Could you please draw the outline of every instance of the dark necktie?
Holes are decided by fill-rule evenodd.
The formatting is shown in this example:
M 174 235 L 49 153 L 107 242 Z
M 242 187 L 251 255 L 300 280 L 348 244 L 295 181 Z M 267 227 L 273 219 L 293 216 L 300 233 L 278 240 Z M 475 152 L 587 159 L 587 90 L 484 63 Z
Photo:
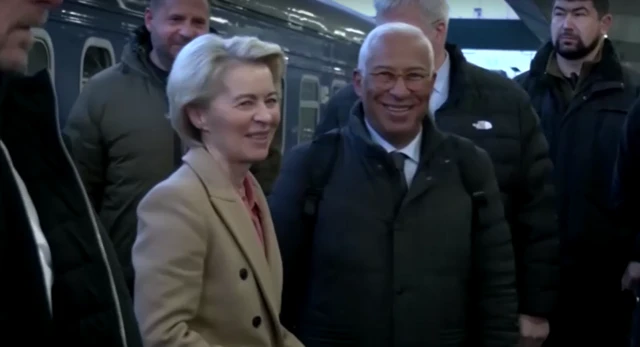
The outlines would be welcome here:
M 399 172 L 403 191 L 403 195 L 407 192 L 408 188 L 408 186 L 405 174 L 405 170 L 404 165 L 407 158 L 407 156 L 403 153 L 395 151 L 390 153 L 395 167 Z

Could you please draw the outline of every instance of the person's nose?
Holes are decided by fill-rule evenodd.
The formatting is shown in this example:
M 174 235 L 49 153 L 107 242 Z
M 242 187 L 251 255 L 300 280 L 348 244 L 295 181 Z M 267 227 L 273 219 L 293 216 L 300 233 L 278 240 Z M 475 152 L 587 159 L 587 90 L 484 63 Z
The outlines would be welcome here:
M 275 122 L 275 120 L 277 117 L 277 113 L 274 113 L 274 110 L 269 108 L 264 102 L 262 102 L 259 107 L 255 114 L 254 119 L 255 121 L 267 124 L 271 124 Z
M 410 90 L 407 88 L 405 79 L 401 76 L 399 76 L 396 80 L 393 86 L 389 91 L 390 93 L 396 97 L 401 98 L 410 95 Z
M 566 30 L 567 31 L 572 31 L 574 28 L 574 19 L 572 15 L 571 14 L 567 14 L 564 18 L 561 25 L 562 29 Z

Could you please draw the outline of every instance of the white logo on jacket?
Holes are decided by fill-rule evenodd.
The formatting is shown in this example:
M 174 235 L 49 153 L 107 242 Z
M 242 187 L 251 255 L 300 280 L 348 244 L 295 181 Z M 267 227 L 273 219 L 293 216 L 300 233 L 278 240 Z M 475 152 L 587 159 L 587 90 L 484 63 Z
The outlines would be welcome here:
M 492 125 L 489 121 L 483 120 L 473 123 L 472 124 L 473 127 L 479 130 L 488 130 L 492 129 L 493 126 Z

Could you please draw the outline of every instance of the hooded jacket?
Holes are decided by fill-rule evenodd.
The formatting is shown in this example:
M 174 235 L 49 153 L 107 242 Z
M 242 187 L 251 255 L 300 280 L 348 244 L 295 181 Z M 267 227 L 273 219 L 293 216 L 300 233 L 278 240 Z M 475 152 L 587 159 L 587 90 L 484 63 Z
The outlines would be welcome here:
M 64 131 L 70 140 L 71 147 L 77 166 L 90 198 L 114 245 L 131 289 L 133 284 L 133 270 L 131 264 L 131 249 L 136 236 L 137 224 L 136 209 L 139 202 L 150 189 L 171 174 L 177 166 L 182 153 L 181 145 L 166 116 L 167 102 L 165 91 L 166 78 L 160 76 L 148 58 L 151 48 L 150 33 L 142 27 L 133 33 L 132 39 L 123 51 L 121 62 L 97 74 L 85 85 L 70 113 Z

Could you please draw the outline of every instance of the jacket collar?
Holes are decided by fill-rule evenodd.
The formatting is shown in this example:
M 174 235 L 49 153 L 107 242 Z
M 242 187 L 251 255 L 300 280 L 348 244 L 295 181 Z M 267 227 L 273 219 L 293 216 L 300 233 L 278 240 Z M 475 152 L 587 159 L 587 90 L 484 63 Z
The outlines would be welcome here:
M 31 127 L 35 127 L 41 129 L 55 129 L 59 126 L 56 117 L 51 117 L 51 112 L 56 112 L 56 101 L 51 78 L 48 71 L 45 69 L 32 76 L 27 76 L 10 73 L 3 73 L 0 83 L 3 87 L 0 87 L 0 110 L 6 112 L 0 112 L 0 120 L 5 117 L 16 117 L 21 116 L 10 110 L 3 109 L 10 103 L 12 108 L 19 110 L 20 114 L 28 113 L 33 114 L 46 114 L 47 116 L 42 119 L 24 119 Z M 57 135 L 57 131 L 52 134 Z
M 227 175 L 223 166 L 203 147 L 193 147 L 183 156 L 183 160 L 198 176 L 203 183 L 209 196 L 229 201 L 237 200 L 239 196 L 231 181 Z M 254 191 L 261 188 L 252 174 L 248 172 Z M 258 207 L 263 208 L 263 206 Z
M 9 77 L 7 89 L 2 103 L 0 113 L 3 125 L 0 130 L 4 129 L 0 135 L 12 155 L 12 160 L 21 177 L 29 187 L 34 180 L 40 180 L 53 172 L 71 174 L 73 165 L 63 144 L 57 116 L 55 91 L 48 71 L 45 69 L 32 76 L 13 75 Z M 64 184 L 54 184 L 48 186 L 52 192 L 66 202 L 69 209 L 73 211 L 79 215 L 86 212 L 85 206 L 77 201 L 77 191 Z M 38 194 L 33 197 L 36 203 Z M 27 142 L 27 147 L 23 146 Z
M 149 54 L 152 50 L 151 35 L 144 25 L 142 25 L 132 32 L 129 42 L 124 47 L 121 58 L 122 62 L 126 68 L 140 75 L 164 86 L 163 80 L 156 74 L 153 68 L 150 64 L 152 64 L 149 58 Z
M 601 58 L 599 62 L 595 63 L 590 72 L 590 74 L 595 79 L 610 82 L 619 82 L 623 81 L 624 77 L 623 69 L 614 47 L 612 43 L 609 39 L 605 39 L 603 43 L 601 54 Z M 545 75 L 551 54 L 555 54 L 555 50 L 550 40 L 536 53 L 530 65 L 530 77 L 534 78 L 538 78 Z
M 461 49 L 454 44 L 446 43 L 445 48 L 449 56 L 450 63 L 449 82 L 449 87 L 448 96 L 446 102 L 442 105 L 442 109 L 445 109 L 449 107 L 454 107 L 470 93 L 474 93 L 477 91 L 473 88 L 469 88 L 471 83 L 470 76 L 468 72 L 468 65 L 470 65 L 466 59 Z

